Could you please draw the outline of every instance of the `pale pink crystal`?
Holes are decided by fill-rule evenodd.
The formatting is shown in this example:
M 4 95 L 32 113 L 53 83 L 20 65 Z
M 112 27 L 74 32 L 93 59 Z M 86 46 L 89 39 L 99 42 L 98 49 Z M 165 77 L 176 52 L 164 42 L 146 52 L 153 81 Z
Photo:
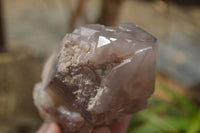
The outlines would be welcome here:
M 71 34 L 67 34 L 59 47 L 48 60 L 44 68 L 41 82 L 36 85 L 34 89 L 34 101 L 41 114 L 44 119 L 58 122 L 62 127 L 64 131 L 71 132 L 77 132 L 81 130 L 86 130 L 92 127 L 109 124 L 117 120 L 127 114 L 136 112 L 146 107 L 147 99 L 153 92 L 155 82 L 156 52 L 157 47 L 155 38 L 151 35 L 140 28 L 132 24 L 121 24 L 116 27 L 106 27 L 102 25 L 95 24 L 93 25 L 88 25 L 75 29 Z

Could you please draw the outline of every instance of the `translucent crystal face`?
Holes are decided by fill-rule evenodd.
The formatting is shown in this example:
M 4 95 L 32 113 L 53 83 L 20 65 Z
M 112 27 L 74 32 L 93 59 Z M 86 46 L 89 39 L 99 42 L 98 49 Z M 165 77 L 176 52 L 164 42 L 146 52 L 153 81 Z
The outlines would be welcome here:
M 153 36 L 134 25 L 130 24 L 121 24 L 116 27 L 106 27 L 102 25 L 94 24 L 96 25 L 88 25 L 75 29 L 72 33 L 65 36 L 61 45 L 49 59 L 45 65 L 41 83 L 37 84 L 34 90 L 34 99 L 35 103 L 43 117 L 58 121 L 65 129 L 67 131 L 75 132 L 85 127 L 96 126 L 110 123 L 115 120 L 128 113 L 133 113 L 144 108 L 146 105 L 147 99 L 153 92 L 155 80 L 156 48 L 157 50 L 156 40 Z

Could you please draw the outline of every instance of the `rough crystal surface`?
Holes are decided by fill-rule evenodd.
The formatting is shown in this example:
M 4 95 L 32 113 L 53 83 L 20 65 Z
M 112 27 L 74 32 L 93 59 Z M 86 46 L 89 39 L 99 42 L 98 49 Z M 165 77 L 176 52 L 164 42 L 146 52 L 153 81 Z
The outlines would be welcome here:
M 120 24 L 116 27 L 107 27 L 97 24 L 92 25 L 88 25 L 75 29 L 71 34 L 67 34 L 58 48 L 49 58 L 44 67 L 42 77 L 42 81 L 35 86 L 34 91 L 34 101 L 42 117 L 47 120 L 56 121 L 60 124 L 64 131 L 69 132 L 78 132 L 85 129 L 86 130 L 92 127 L 109 124 L 117 120 L 127 114 L 136 112 L 146 107 L 147 99 L 153 92 L 155 80 L 156 54 L 157 49 L 156 40 L 154 37 L 140 28 L 132 24 Z

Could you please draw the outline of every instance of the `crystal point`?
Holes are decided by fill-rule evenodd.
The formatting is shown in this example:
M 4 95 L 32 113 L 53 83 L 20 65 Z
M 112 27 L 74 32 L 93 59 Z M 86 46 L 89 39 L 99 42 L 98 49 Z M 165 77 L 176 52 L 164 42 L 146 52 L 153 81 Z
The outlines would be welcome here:
M 61 125 L 64 131 L 71 132 L 76 132 L 93 127 L 112 123 L 127 114 L 136 112 L 146 107 L 147 99 L 153 92 L 155 81 L 156 53 L 157 45 L 154 37 L 140 28 L 132 24 L 121 24 L 116 27 L 106 27 L 102 25 L 95 24 L 93 25 L 88 25 L 77 28 L 72 33 L 65 36 L 62 43 L 59 47 L 49 58 L 44 67 L 42 77 L 42 81 L 35 86 L 34 91 L 34 101 L 41 115 L 44 119 L 56 121 Z

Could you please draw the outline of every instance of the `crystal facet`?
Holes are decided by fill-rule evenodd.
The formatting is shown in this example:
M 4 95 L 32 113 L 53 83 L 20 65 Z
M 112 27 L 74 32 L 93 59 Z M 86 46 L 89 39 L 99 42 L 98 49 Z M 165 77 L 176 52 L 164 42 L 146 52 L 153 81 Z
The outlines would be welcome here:
M 34 101 L 42 117 L 47 120 L 57 121 L 66 132 L 77 132 L 83 129 L 109 124 L 117 120 L 127 114 L 136 112 L 146 107 L 147 99 L 153 92 L 155 81 L 156 53 L 157 50 L 156 39 L 151 35 L 140 28 L 132 24 L 120 24 L 116 27 L 106 27 L 102 25 L 95 24 L 93 25 L 88 25 L 75 29 L 71 34 L 67 34 L 64 38 L 63 41 L 56 51 L 53 53 L 45 64 L 42 76 L 42 81 L 35 86 L 34 91 Z

